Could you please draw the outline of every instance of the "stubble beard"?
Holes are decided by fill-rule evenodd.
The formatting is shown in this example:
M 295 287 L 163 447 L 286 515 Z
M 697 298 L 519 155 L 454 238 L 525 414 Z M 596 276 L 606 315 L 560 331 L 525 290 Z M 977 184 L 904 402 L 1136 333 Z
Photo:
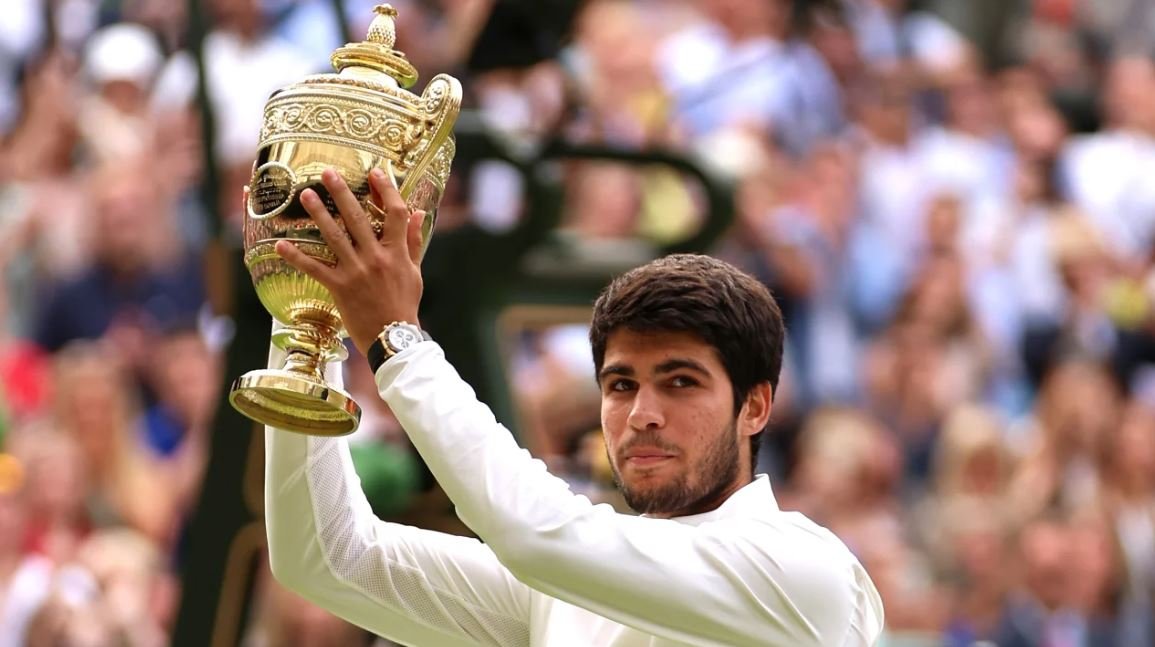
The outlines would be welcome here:
M 732 422 L 727 430 L 716 437 L 696 464 L 690 465 L 668 482 L 653 487 L 634 489 L 624 482 L 615 461 L 610 460 L 614 482 L 629 507 L 640 514 L 672 516 L 681 516 L 688 511 L 694 511 L 702 507 L 703 503 L 714 500 L 733 484 L 739 476 L 740 440 L 737 435 L 736 422 Z

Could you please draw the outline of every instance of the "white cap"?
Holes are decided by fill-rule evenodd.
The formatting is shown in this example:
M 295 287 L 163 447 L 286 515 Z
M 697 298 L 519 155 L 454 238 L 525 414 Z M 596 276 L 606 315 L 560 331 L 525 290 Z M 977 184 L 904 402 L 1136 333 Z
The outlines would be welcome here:
M 134 23 L 120 23 L 103 28 L 92 35 L 87 45 L 84 56 L 85 71 L 90 81 L 97 85 L 114 81 L 129 81 L 143 88 L 150 87 L 163 62 L 163 55 L 155 38 L 147 28 Z

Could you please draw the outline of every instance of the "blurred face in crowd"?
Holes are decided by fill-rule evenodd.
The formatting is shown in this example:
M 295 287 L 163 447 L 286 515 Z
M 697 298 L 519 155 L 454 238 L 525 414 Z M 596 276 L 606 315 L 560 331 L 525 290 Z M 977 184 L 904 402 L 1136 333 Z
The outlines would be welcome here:
M 162 564 L 157 546 L 144 536 L 124 528 L 101 529 L 89 536 L 78 551 L 77 561 L 89 571 L 99 584 L 102 596 L 100 603 L 104 616 L 112 616 L 113 621 L 121 631 L 137 632 L 154 626 L 165 601 L 162 572 Z
M 803 175 L 809 175 L 813 182 L 810 197 L 808 201 L 812 215 L 820 219 L 824 229 L 828 235 L 837 240 L 842 240 L 852 222 L 856 198 L 853 187 L 857 186 L 855 160 L 847 151 L 833 142 L 823 142 L 815 146 L 809 165 Z
M 849 24 L 835 13 L 820 9 L 815 10 L 814 23 L 810 36 L 811 43 L 822 56 L 836 77 L 844 83 L 851 79 L 860 70 L 862 62 L 858 46 L 854 33 Z
M 894 13 L 899 13 L 905 9 L 909 0 L 879 0 L 878 4 L 884 8 Z
M 1002 453 L 997 445 L 992 444 L 977 448 L 966 458 L 962 468 L 962 481 L 961 486 L 967 491 L 978 494 L 993 495 L 998 493 L 1002 483 L 1005 471 Z
M 129 427 L 130 412 L 129 387 L 124 374 L 112 353 L 102 350 L 79 347 L 67 349 L 58 355 L 55 369 L 55 404 L 57 419 L 63 430 L 80 443 L 87 465 L 98 474 L 115 462 L 121 441 Z
M 213 18 L 220 27 L 233 30 L 243 35 L 250 36 L 257 34 L 263 21 L 259 0 L 210 0 L 210 10 Z
M 23 547 L 21 543 L 24 537 L 24 526 L 25 516 L 20 499 L 12 493 L 0 493 L 0 567 L 4 559 L 13 556 L 19 555 Z
M 915 284 L 908 295 L 902 314 L 907 323 L 924 326 L 936 336 L 947 337 L 959 334 L 965 326 L 968 315 L 962 278 L 964 269 L 961 261 L 956 255 L 938 255 L 926 261 Z
M 1130 129 L 1150 128 L 1151 124 L 1151 113 L 1155 99 L 1155 63 L 1145 58 L 1133 57 L 1120 59 L 1113 62 L 1108 69 L 1102 99 L 1108 122 L 1113 126 Z
M 947 87 L 947 98 L 948 118 L 952 126 L 964 132 L 979 136 L 986 136 L 996 124 L 996 113 L 993 93 L 982 73 L 977 70 L 962 71 Z
M 1011 457 L 1004 442 L 1004 431 L 1000 417 L 994 409 L 974 403 L 958 403 L 950 408 L 946 413 L 935 449 L 935 487 L 941 497 L 957 497 L 962 494 L 967 500 L 973 495 L 981 500 L 1000 494 L 1012 469 Z
M 792 477 L 792 486 L 807 498 L 811 509 L 806 512 L 833 524 L 837 515 L 874 504 L 887 498 L 901 474 L 901 454 L 893 439 L 872 419 L 856 411 L 833 409 L 814 411 L 803 429 L 797 445 L 798 462 Z
M 1070 570 L 1067 528 L 1054 521 L 1040 520 L 1032 523 L 1025 528 L 1020 539 L 1020 557 L 1024 572 L 1024 583 L 1031 594 L 1045 607 L 1052 610 L 1061 607 L 1067 599 L 1070 582 Z
M 768 392 L 764 403 L 752 396 L 735 417 L 733 386 L 715 350 L 689 333 L 671 332 L 641 334 L 626 329 L 611 333 L 607 342 L 604 365 L 599 377 L 602 390 L 602 422 L 609 456 L 615 477 L 628 504 L 636 511 L 662 517 L 692 514 L 709 510 L 749 481 L 749 437 L 763 429 L 769 408 Z
M 125 0 L 122 4 L 122 11 L 126 19 L 151 27 L 165 35 L 183 30 L 187 17 L 187 3 L 175 2 L 168 0 Z
M 790 10 L 787 0 L 701 0 L 700 4 L 705 13 L 735 35 L 742 36 L 768 33 L 774 35 L 781 35 L 788 22 Z
M 1046 186 L 1045 168 L 1040 164 L 1024 160 L 1017 165 L 1014 172 L 1013 185 L 1016 197 L 1024 204 L 1032 204 L 1043 200 L 1047 197 Z
M 1006 549 L 1005 538 L 998 528 L 980 526 L 960 533 L 953 538 L 953 551 L 967 587 L 980 590 L 1001 589 L 1006 580 Z
M 1069 595 L 1074 606 L 1088 613 L 1097 613 L 1104 610 L 1112 597 L 1113 590 L 1117 585 L 1116 575 L 1118 571 L 1117 556 L 1113 536 L 1109 529 L 1100 519 L 1091 518 L 1075 522 L 1069 530 L 1068 548 L 1070 552 L 1069 567 L 1072 573 Z
M 926 238 L 930 248 L 939 251 L 949 251 L 953 249 L 957 240 L 961 217 L 962 206 L 960 200 L 952 194 L 943 194 L 935 197 L 929 205 L 926 220 Z
M 71 437 L 58 432 L 53 431 L 34 441 L 27 461 L 29 502 L 32 513 L 45 518 L 70 518 L 80 513 L 89 482 L 85 460 L 82 450 Z
M 1004 115 L 1008 133 L 1021 156 L 1024 164 L 1036 164 L 1040 161 L 1051 159 L 1058 155 L 1068 134 L 1066 125 L 1057 110 L 1039 95 L 1027 100 L 1009 99 L 1006 103 Z
M 606 113 L 604 117 L 621 119 L 629 114 L 632 104 L 645 105 L 642 99 L 656 84 L 653 59 L 658 37 L 647 23 L 645 13 L 632 3 L 614 0 L 587 3 L 577 22 L 575 42 L 589 59 L 589 77 L 584 91 L 593 109 Z M 641 97 L 632 102 L 631 97 Z
M 1004 123 L 1016 149 L 1020 154 L 1032 161 L 1048 158 L 1058 152 L 1066 135 L 1064 122 L 1050 101 L 1047 88 L 1038 70 L 1027 66 L 1009 68 L 999 73 L 993 83 L 994 96 L 990 98 L 995 115 Z
M 69 427 L 69 431 L 82 438 L 90 436 L 98 437 L 100 441 L 105 441 L 108 426 L 119 420 L 120 407 L 113 404 L 121 402 L 128 387 L 111 354 L 94 349 L 90 354 L 81 352 L 71 353 L 57 361 L 57 384 L 56 403 L 61 422 Z
M 93 205 L 96 218 L 99 257 L 116 271 L 133 271 L 147 262 L 152 252 L 150 245 L 155 241 L 154 228 L 159 217 L 160 201 L 154 184 L 148 174 L 125 173 L 121 174 L 108 173 L 100 175 L 94 183 Z
M 1139 404 L 1133 404 L 1127 409 L 1118 432 L 1114 437 L 1113 454 L 1111 464 L 1113 469 L 1108 470 L 1108 475 L 1116 480 L 1125 493 L 1143 496 L 1155 489 L 1155 412 L 1150 407 Z
M 160 399 L 173 409 L 185 423 L 202 423 L 211 413 L 215 400 L 217 381 L 216 362 L 201 336 L 194 330 L 171 335 L 162 341 L 159 355 L 167 360 L 156 365 L 156 384 Z
M 125 80 L 112 80 L 100 85 L 99 94 L 110 104 L 123 113 L 130 114 L 137 113 L 146 107 L 148 98 L 146 89 L 131 81 Z
M 1079 452 L 1093 457 L 1097 454 L 1105 438 L 1109 437 L 1120 415 L 1118 392 L 1110 377 L 1101 366 L 1089 362 L 1071 361 L 1057 367 L 1044 383 L 1040 406 L 1040 418 L 1044 423 L 1051 442 L 1059 455 L 1064 457 Z
M 899 538 L 887 533 L 878 532 L 870 534 L 863 542 L 856 543 L 856 552 L 877 588 L 885 607 L 887 625 L 897 632 L 923 630 L 928 622 L 933 625 L 933 598 L 925 588 L 912 586 L 911 582 L 918 580 L 916 560 L 909 546 Z
M 902 80 L 896 76 L 884 75 L 859 85 L 854 98 L 860 121 L 870 135 L 884 143 L 893 144 L 904 144 L 910 133 L 912 95 Z
M 594 164 L 581 167 L 575 180 L 576 188 L 571 194 L 577 197 L 570 218 L 570 224 L 579 234 L 596 239 L 629 237 L 634 232 L 641 205 L 641 194 L 638 177 L 630 168 L 611 164 Z

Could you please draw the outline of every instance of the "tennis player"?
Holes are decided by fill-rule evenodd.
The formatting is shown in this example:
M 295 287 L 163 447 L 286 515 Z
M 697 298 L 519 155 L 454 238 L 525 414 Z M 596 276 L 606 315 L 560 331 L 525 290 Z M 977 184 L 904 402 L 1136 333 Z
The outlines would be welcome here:
M 336 172 L 327 171 L 323 180 L 350 235 L 344 235 L 315 192 L 306 190 L 301 199 L 337 258 L 335 266 L 324 265 L 282 242 L 277 253 L 330 289 L 353 342 L 371 361 L 380 392 L 468 526 L 481 541 L 381 521 L 375 517 L 359 486 L 346 441 L 267 429 L 266 514 L 272 572 L 284 586 L 352 623 L 401 644 L 434 647 L 463 645 L 585 647 L 872 645 L 884 626 L 881 599 L 863 567 L 839 539 L 800 514 L 779 510 L 767 476 L 753 474 L 759 439 L 767 425 L 781 366 L 784 330 L 781 312 L 765 286 L 729 265 L 705 256 L 679 255 L 663 258 L 619 276 L 595 303 L 590 334 L 607 452 L 620 489 L 638 516 L 622 514 L 575 494 L 518 444 L 447 361 L 439 345 L 422 334 L 417 317 L 422 288 L 419 260 L 421 213 L 411 214 L 389 179 L 377 171 L 370 178 L 374 203 L 387 217 L 378 240 L 356 198 Z M 273 350 L 269 365 L 280 365 L 279 351 Z

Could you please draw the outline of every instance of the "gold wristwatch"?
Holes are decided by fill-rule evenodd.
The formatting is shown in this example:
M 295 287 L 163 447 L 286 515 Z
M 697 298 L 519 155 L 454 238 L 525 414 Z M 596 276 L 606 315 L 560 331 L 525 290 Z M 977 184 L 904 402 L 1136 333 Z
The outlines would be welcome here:
M 367 351 L 367 359 L 375 376 L 381 366 L 390 358 L 404 350 L 420 342 L 431 339 L 421 328 L 414 324 L 401 321 L 395 321 L 386 326 L 374 341 Z

